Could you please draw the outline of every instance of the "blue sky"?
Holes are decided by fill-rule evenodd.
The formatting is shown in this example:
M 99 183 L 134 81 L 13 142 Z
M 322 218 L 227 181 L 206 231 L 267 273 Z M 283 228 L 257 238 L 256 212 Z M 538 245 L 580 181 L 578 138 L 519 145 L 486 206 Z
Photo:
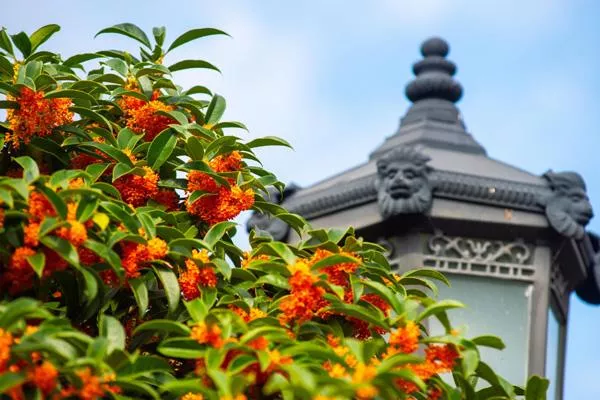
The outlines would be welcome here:
M 410 65 L 419 58 L 418 48 L 423 39 L 439 34 L 451 43 L 450 58 L 458 64 L 457 78 L 464 86 L 464 96 L 459 105 L 470 133 L 487 148 L 489 155 L 540 175 L 548 169 L 577 171 L 584 176 L 596 213 L 600 215 L 600 180 L 596 155 L 600 146 L 600 74 L 599 24 L 600 2 L 559 0 L 499 1 L 464 0 L 276 1 L 107 1 L 42 1 L 22 0 L 3 7 L 0 22 L 12 32 L 29 31 L 48 23 L 59 23 L 64 29 L 52 40 L 52 49 L 65 54 L 130 45 L 112 36 L 92 37 L 102 27 L 127 21 L 146 29 L 165 24 L 170 40 L 189 28 L 211 26 L 227 30 L 234 38 L 212 38 L 174 51 L 175 58 L 203 58 L 220 66 L 223 75 L 206 72 L 181 73 L 178 80 L 182 85 L 205 84 L 228 99 L 227 119 L 244 121 L 252 131 L 245 137 L 279 135 L 290 141 L 296 150 L 272 150 L 263 154 L 264 163 L 285 182 L 293 181 L 304 186 L 364 161 L 370 151 L 392 133 L 409 105 L 403 94 L 404 85 L 411 79 Z M 587 306 L 573 296 L 568 337 L 566 399 L 600 399 L 600 381 L 596 378 L 600 363 L 600 308 Z M 599 218 L 590 223 L 590 229 L 600 231 Z

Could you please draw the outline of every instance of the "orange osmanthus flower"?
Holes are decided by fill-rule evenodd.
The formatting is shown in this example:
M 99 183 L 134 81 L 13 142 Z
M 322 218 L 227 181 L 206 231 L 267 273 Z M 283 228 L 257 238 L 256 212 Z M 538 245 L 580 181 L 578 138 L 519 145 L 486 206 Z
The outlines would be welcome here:
M 419 343 L 419 338 L 420 334 L 419 327 L 412 321 L 408 321 L 405 326 L 394 331 L 390 334 L 389 341 L 390 346 L 388 349 L 388 353 L 402 352 L 403 353 L 411 353 L 417 350 Z
M 0 230 L 3 229 L 4 225 L 5 217 L 5 213 L 4 209 L 0 208 Z
M 166 207 L 166 211 L 174 211 L 178 209 L 180 200 L 179 196 L 174 190 L 164 189 L 159 189 L 157 193 L 152 197 L 153 200 Z
M 301 323 L 311 319 L 321 308 L 325 307 L 328 303 L 323 299 L 324 289 L 315 285 L 319 279 L 311 273 L 309 264 L 302 260 L 295 263 L 287 268 L 293 273 L 288 280 L 291 289 L 290 294 L 282 299 L 279 307 L 282 312 L 279 318 L 281 323 L 285 325 L 293 321 Z
M 180 398 L 180 400 L 204 400 L 204 396 L 202 394 L 198 394 L 190 392 Z
M 187 259 L 185 262 L 186 269 L 180 272 L 178 279 L 179 284 L 184 297 L 187 300 L 191 300 L 199 297 L 201 292 L 198 286 L 209 287 L 215 287 L 218 280 L 213 266 L 204 265 L 200 268 L 194 260 L 197 260 L 207 265 L 210 261 L 208 253 L 205 249 L 200 251 L 196 250 L 192 250 L 192 259 Z
M 248 345 L 251 348 L 255 350 L 266 350 L 269 345 L 269 341 L 263 336 L 261 336 L 249 342 Z
M 221 336 L 221 330 L 219 326 L 215 324 L 208 325 L 204 322 L 200 322 L 193 326 L 191 334 L 191 338 L 195 340 L 201 344 L 207 344 L 213 347 L 218 348 L 223 347 L 224 341 Z
M 137 278 L 140 274 L 139 270 L 144 263 L 164 258 L 168 251 L 168 247 L 165 241 L 159 238 L 155 238 L 148 240 L 147 244 L 134 243 L 130 242 L 125 242 L 121 244 L 122 252 L 122 264 L 127 278 Z
M 234 218 L 241 212 L 250 209 L 254 203 L 254 193 L 252 189 L 243 190 L 235 184 L 233 179 L 227 178 L 230 187 L 220 186 L 213 178 L 201 171 L 191 171 L 188 175 L 188 184 L 187 188 L 190 193 L 198 190 L 210 193 L 192 202 L 186 201 L 187 209 L 189 213 L 198 216 L 206 222 L 211 225 Z M 219 155 L 209 162 L 209 166 L 217 173 L 232 172 L 239 171 L 242 167 L 242 158 L 240 152 L 234 151 L 227 155 Z
M 128 98 L 121 104 L 124 109 L 127 122 L 127 127 L 140 134 L 144 134 L 144 141 L 151 141 L 161 132 L 171 124 L 176 122 L 171 117 L 164 115 L 158 112 L 164 112 L 173 111 L 174 107 L 166 104 L 158 100 L 152 100 L 148 102 L 134 98 Z
M 58 370 L 54 366 L 53 364 L 48 361 L 43 361 L 40 365 L 34 366 L 28 373 L 28 379 L 46 395 L 50 394 L 57 386 L 57 381 L 59 374 Z
M 157 186 L 159 178 L 158 174 L 149 167 L 145 166 L 143 168 L 145 175 L 141 176 L 133 174 L 129 174 L 121 177 L 112 183 L 119 191 L 124 201 L 135 207 L 144 206 L 149 199 L 157 195 L 159 191 Z
M 74 397 L 83 400 L 96 400 L 102 398 L 109 393 L 119 394 L 122 390 L 117 386 L 112 385 L 109 383 L 115 380 L 115 376 L 112 374 L 108 374 L 101 377 L 94 375 L 89 367 L 87 367 L 81 370 L 75 372 L 81 382 L 81 387 L 75 387 L 71 386 L 62 390 L 60 394 L 57 398 L 70 398 Z
M 11 352 L 11 348 L 14 343 L 14 339 L 12 333 L 8 332 L 1 328 L 0 329 L 0 374 L 6 371 L 8 366 L 8 362 L 10 359 Z
M 6 135 L 5 140 L 15 148 L 19 148 L 21 143 L 27 144 L 35 136 L 44 137 L 50 135 L 53 129 L 69 123 L 73 121 L 73 113 L 68 109 L 72 104 L 72 100 L 65 98 L 61 98 L 45 99 L 43 91 L 35 91 L 27 87 L 23 87 L 16 98 L 8 98 L 18 103 L 18 109 L 7 109 L 7 118 L 11 132 Z
M 455 346 L 451 344 L 437 345 L 439 344 L 431 344 L 425 350 L 425 362 L 417 364 L 406 364 L 407 368 L 424 381 L 428 380 L 437 374 L 451 372 L 457 360 L 460 356 Z M 397 379 L 394 383 L 408 394 L 412 393 L 418 390 L 417 386 L 413 383 L 402 379 Z
M 8 290 L 11 295 L 30 289 L 32 285 L 35 272 L 28 263 L 27 258 L 37 253 L 34 250 L 28 247 L 20 247 L 15 249 L 12 255 L 7 269 L 2 279 L 3 284 L 8 286 Z
M 201 197 L 192 203 L 186 201 L 187 210 L 191 214 L 199 217 L 210 225 L 213 225 L 219 222 L 226 221 L 234 218 L 242 212 L 251 208 L 254 203 L 254 191 L 250 188 L 243 190 L 239 187 L 234 185 L 229 188 L 223 187 L 219 188 L 217 193 L 211 194 Z
M 271 257 L 265 254 L 255 255 L 257 256 L 251 256 L 251 252 L 243 252 L 243 257 L 241 261 L 241 267 L 243 268 L 247 268 L 252 262 L 257 261 L 269 261 Z

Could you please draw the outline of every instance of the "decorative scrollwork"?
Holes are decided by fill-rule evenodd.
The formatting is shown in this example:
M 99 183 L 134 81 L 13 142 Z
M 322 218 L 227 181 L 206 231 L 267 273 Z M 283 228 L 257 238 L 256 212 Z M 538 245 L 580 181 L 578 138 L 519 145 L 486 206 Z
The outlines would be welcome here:
M 428 243 L 428 249 L 433 255 L 445 257 L 450 257 L 464 259 L 471 261 L 486 262 L 497 262 L 517 264 L 523 265 L 531 263 L 531 251 L 529 247 L 521 241 L 509 242 L 480 240 L 457 237 L 452 238 L 440 235 L 436 235 L 431 237 Z

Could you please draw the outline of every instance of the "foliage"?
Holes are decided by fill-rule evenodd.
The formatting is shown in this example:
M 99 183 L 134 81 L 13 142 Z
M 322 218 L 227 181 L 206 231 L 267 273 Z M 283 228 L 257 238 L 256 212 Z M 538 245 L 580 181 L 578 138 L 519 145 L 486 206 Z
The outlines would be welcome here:
M 0 392 L 10 399 L 112 398 L 193 399 L 353 399 L 510 399 L 525 395 L 527 399 L 543 399 L 547 381 L 534 376 L 525 390 L 506 382 L 479 358 L 479 346 L 504 347 L 500 339 L 491 336 L 467 339 L 453 329 L 445 311 L 463 305 L 453 300 L 436 301 L 435 280 L 448 283 L 436 270 L 422 269 L 399 275 L 392 271 L 379 246 L 362 241 L 350 230 L 314 230 L 301 218 L 262 198 L 268 187 L 284 188 L 274 175 L 262 168 L 252 149 L 260 146 L 289 145 L 275 136 L 245 141 L 229 133 L 231 129 L 245 129 L 243 123 L 224 121 L 225 99 L 201 85 L 185 89 L 173 83 L 172 72 L 192 68 L 218 69 L 204 60 L 182 60 L 165 67 L 164 55 L 190 41 L 207 36 L 225 34 L 217 29 L 193 29 L 165 46 L 165 28 L 154 28 L 152 40 L 134 24 L 119 24 L 98 33 L 126 35 L 142 44 L 139 57 L 116 49 L 67 57 L 38 49 L 60 27 L 50 24 L 29 35 L 0 33 L 0 106 L 6 109 L 0 166 L 0 317 Z M 274 241 L 262 231 L 250 234 L 251 251 L 244 253 L 232 241 L 237 225 L 229 221 L 248 208 L 273 215 L 291 225 L 303 238 L 296 246 Z M 443 336 L 428 336 L 425 321 L 436 317 L 447 330 Z

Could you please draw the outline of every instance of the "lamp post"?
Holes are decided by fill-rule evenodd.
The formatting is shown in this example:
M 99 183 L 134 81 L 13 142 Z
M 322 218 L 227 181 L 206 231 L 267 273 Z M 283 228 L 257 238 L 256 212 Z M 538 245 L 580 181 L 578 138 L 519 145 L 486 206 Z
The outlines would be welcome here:
M 576 289 L 581 298 L 591 303 L 600 303 L 600 264 L 593 255 L 600 250 L 598 237 L 585 231 L 585 227 L 593 215 L 583 179 L 576 172 L 548 172 L 536 175 L 488 157 L 485 149 L 468 132 L 455 104 L 462 96 L 462 87 L 453 77 L 457 68 L 447 57 L 449 45 L 441 38 L 430 38 L 421 45 L 422 59 L 412 66 L 416 78 L 406 86 L 406 95 L 412 104 L 401 119 L 398 130 L 370 154 L 368 161 L 350 170 L 306 188 L 291 187 L 283 197 L 272 197 L 290 211 L 304 216 L 316 228 L 354 226 L 366 240 L 378 242 L 387 248 L 390 262 L 401 271 L 424 266 L 443 271 L 452 284 L 451 288 L 440 287 L 440 297 L 462 300 L 468 308 L 450 311 L 455 324 L 465 326 L 467 335 L 494 334 L 503 338 L 506 344 L 504 352 L 490 349 L 483 356 L 496 371 L 513 382 L 523 382 L 531 374 L 546 375 L 552 382 L 548 399 L 562 399 L 565 345 L 570 293 Z M 254 214 L 247 225 L 268 231 L 277 239 L 294 241 L 294 237 L 282 221 Z M 434 333 L 442 328 L 431 321 L 429 329 Z

